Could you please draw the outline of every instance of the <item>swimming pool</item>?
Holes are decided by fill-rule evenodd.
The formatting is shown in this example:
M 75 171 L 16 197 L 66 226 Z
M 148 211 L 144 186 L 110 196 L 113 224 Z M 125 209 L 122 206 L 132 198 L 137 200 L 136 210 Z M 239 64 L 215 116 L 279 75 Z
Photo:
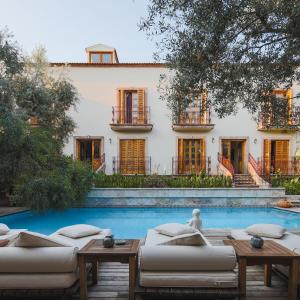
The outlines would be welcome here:
M 140 238 L 145 236 L 148 228 L 152 228 L 160 224 L 174 222 L 185 223 L 191 216 L 192 208 L 73 208 L 62 212 L 52 211 L 41 214 L 37 214 L 31 211 L 24 212 L 4 217 L 0 217 L 0 223 L 5 223 L 11 228 L 25 228 L 29 230 L 47 234 L 51 233 L 62 227 L 78 223 L 85 223 L 90 224 L 104 228 L 111 228 L 114 234 L 118 238 Z M 204 228 L 244 228 L 255 223 L 271 223 L 278 224 L 289 229 L 296 228 L 300 228 L 300 214 L 280 210 L 272 208 L 231 208 L 221 207 L 219 208 L 201 208 L 201 216 Z

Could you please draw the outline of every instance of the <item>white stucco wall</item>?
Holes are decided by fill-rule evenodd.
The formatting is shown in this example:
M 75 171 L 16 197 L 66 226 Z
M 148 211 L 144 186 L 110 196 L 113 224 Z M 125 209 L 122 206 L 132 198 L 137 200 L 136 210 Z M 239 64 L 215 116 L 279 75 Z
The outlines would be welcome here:
M 160 101 L 157 89 L 160 74 L 167 71 L 162 67 L 103 67 L 76 67 L 72 66 L 67 69 L 68 76 L 79 91 L 80 101 L 77 106 L 77 110 L 70 112 L 77 125 L 74 136 L 95 136 L 104 138 L 104 152 L 106 156 L 106 173 L 112 174 L 112 156 L 118 156 L 119 138 L 146 138 L 146 156 L 151 156 L 152 166 L 152 171 L 161 174 L 172 174 L 172 158 L 177 152 L 177 141 L 178 137 L 191 138 L 204 138 L 206 142 L 206 156 L 211 156 L 212 166 L 212 173 L 217 173 L 217 154 L 221 149 L 220 139 L 225 138 L 242 138 L 247 139 L 246 152 L 247 159 L 249 151 L 255 158 L 263 156 L 263 139 L 290 139 L 290 155 L 294 155 L 299 142 L 299 133 L 282 134 L 261 132 L 257 130 L 257 125 L 251 118 L 247 111 L 241 109 L 238 114 L 220 120 L 212 112 L 212 122 L 216 126 L 208 133 L 180 133 L 172 130 L 171 115 L 164 102 Z M 123 133 L 113 131 L 110 127 L 112 116 L 112 107 L 117 104 L 117 88 L 145 88 L 146 105 L 150 107 L 150 116 L 153 127 L 152 132 L 134 133 Z M 75 154 L 74 137 L 65 147 L 65 153 L 70 154 Z M 300 91 L 299 86 L 293 88 L 294 95 Z

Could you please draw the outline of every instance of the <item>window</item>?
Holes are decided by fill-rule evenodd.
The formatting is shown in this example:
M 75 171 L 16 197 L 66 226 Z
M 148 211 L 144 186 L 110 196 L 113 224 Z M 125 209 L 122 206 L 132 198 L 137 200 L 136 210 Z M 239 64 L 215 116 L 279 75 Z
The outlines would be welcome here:
M 100 53 L 91 53 L 90 56 L 90 62 L 93 63 L 100 63 Z
M 89 55 L 89 62 L 92 63 L 112 63 L 113 61 L 113 53 L 111 52 L 90 52 Z
M 112 54 L 110 53 L 103 53 L 102 56 L 102 63 L 111 63 L 112 61 Z

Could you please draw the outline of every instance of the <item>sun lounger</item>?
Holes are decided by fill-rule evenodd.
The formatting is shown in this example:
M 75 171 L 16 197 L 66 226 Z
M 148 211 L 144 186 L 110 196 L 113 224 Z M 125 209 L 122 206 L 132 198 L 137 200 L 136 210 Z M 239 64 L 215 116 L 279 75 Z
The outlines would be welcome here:
M 151 228 L 147 234 L 144 245 L 140 247 L 139 278 L 138 285 L 136 289 L 136 294 L 144 294 L 148 295 L 153 294 L 157 295 L 190 293 L 194 295 L 199 295 L 224 298 L 235 298 L 238 294 L 238 276 L 235 270 L 236 262 L 235 250 L 229 246 L 213 246 L 203 237 L 206 242 L 205 246 L 166 245 L 158 245 L 171 239 L 171 237 L 161 234 Z
M 56 232 L 47 237 L 42 235 L 48 242 L 59 243 L 56 245 L 44 247 L 17 247 L 18 237 L 8 246 L 4 247 L 0 247 L 0 297 L 7 297 L 11 296 L 16 297 L 32 297 L 36 296 L 41 297 L 46 296 L 67 298 L 78 290 L 79 286 L 78 281 L 78 273 L 77 252 L 89 242 L 93 239 L 101 239 L 111 231 L 107 229 L 103 229 L 99 233 L 75 239 L 61 235 Z M 30 238 L 31 233 L 34 236 L 39 234 L 27 232 Z

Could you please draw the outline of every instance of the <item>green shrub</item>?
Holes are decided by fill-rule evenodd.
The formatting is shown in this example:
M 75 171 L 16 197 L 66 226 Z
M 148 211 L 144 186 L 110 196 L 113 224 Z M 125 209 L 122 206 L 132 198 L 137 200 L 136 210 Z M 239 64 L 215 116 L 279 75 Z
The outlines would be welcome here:
M 18 205 L 22 205 L 40 212 L 50 209 L 60 210 L 68 208 L 81 203 L 85 200 L 86 195 L 92 186 L 93 180 L 93 173 L 90 167 L 78 161 L 74 161 L 70 158 L 65 157 L 60 160 L 60 165 L 53 170 L 44 172 L 38 176 L 24 180 L 17 185 L 15 190 L 14 199 Z
M 204 173 L 199 174 L 201 175 L 181 176 L 159 176 L 161 175 L 141 176 L 137 175 L 131 176 L 126 176 L 118 174 L 114 175 L 105 175 L 104 173 L 100 173 L 95 175 L 95 179 L 94 183 L 96 188 L 204 188 L 217 187 L 228 188 L 232 186 L 232 181 L 230 177 L 222 176 L 209 176 Z

